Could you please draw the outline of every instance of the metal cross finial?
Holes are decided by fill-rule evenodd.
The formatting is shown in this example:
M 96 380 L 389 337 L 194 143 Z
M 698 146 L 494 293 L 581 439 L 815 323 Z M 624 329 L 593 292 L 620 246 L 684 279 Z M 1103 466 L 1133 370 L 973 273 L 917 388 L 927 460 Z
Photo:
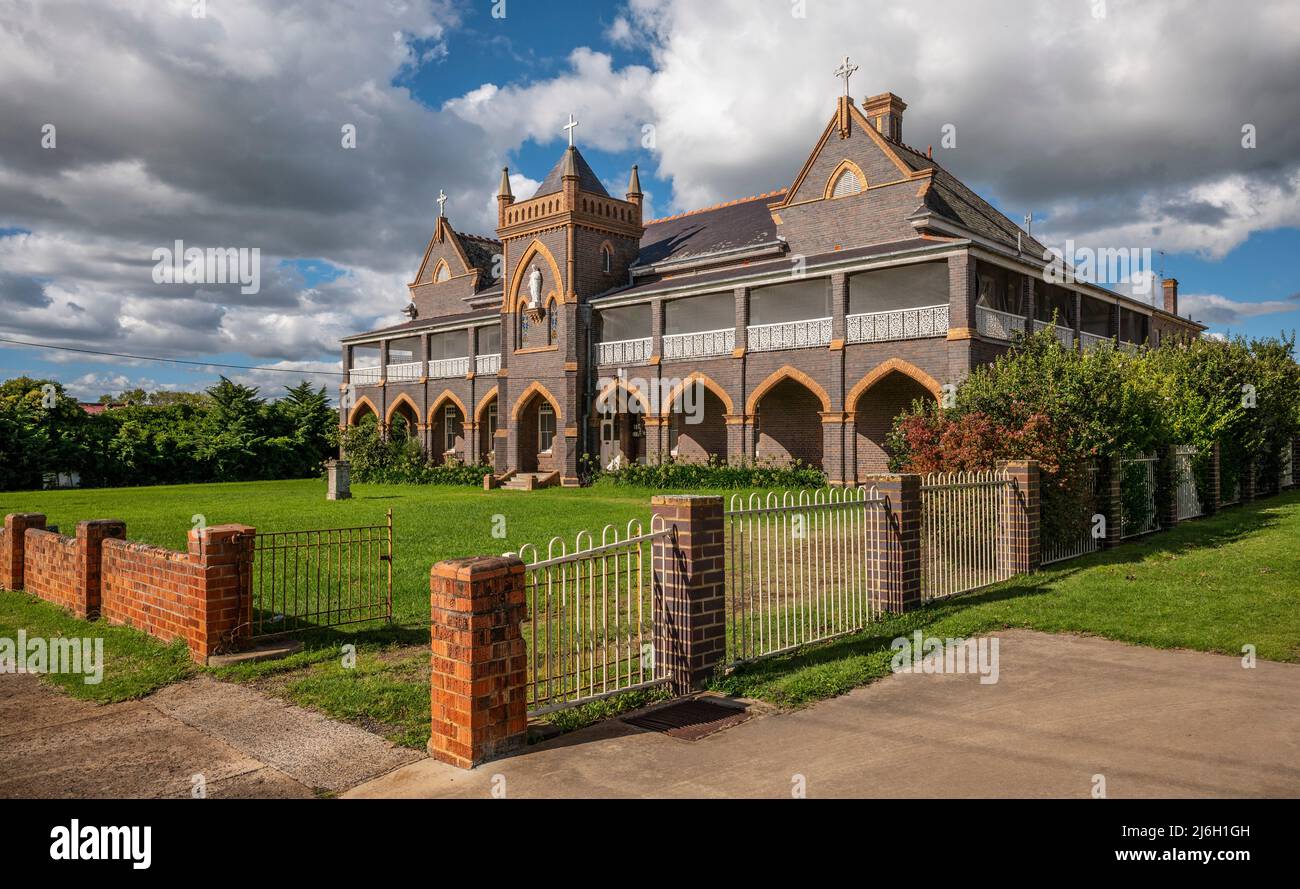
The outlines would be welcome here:
M 569 146 L 573 148 L 574 142 L 574 138 L 573 129 L 580 123 L 576 120 L 575 120 L 571 112 L 569 115 L 569 122 L 564 128 L 568 133 Z
M 1024 218 L 1026 230 L 1032 237 L 1033 214 L 1031 210 Z
M 846 55 L 842 63 L 834 72 L 835 76 L 843 78 L 844 82 L 844 95 L 849 97 L 849 80 L 853 73 L 859 70 L 859 66 L 851 63 L 850 58 Z
M 440 189 L 439 195 L 437 201 L 439 208 L 439 217 L 444 216 L 444 210 L 445 204 L 448 199 L 444 192 Z

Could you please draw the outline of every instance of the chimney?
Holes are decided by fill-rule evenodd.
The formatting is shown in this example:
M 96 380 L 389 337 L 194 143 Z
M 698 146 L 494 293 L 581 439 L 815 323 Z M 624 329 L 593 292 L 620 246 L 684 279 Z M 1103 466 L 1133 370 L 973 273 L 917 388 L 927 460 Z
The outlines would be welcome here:
M 1178 314 L 1178 281 L 1173 278 L 1167 278 L 1162 281 L 1163 291 L 1163 307 L 1166 312 L 1173 314 Z
M 889 91 L 866 99 L 863 104 L 863 112 L 866 117 L 882 136 L 894 142 L 902 142 L 902 116 L 907 106 L 899 97 Z

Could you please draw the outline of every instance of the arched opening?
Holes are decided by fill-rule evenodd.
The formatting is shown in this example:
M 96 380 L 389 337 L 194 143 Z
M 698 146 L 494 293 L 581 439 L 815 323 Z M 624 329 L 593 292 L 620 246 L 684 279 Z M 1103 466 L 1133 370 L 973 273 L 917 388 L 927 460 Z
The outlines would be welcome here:
M 477 417 L 477 431 L 479 438 L 478 449 L 482 461 L 491 464 L 495 464 L 496 433 L 499 426 L 499 413 L 497 394 L 493 392 L 480 404 Z
M 415 438 L 418 434 L 418 416 L 412 404 L 406 399 L 402 398 L 391 406 L 388 413 L 388 430 L 390 438 Z
M 429 452 L 434 462 L 443 462 L 462 458 L 465 450 L 464 427 L 466 416 L 464 405 L 448 391 L 444 391 L 435 401 L 430 410 L 428 420 L 429 444 Z
M 824 403 L 810 388 L 793 378 L 785 378 L 768 388 L 757 401 L 755 413 L 755 457 L 760 461 L 786 465 L 796 460 L 821 469 L 823 460 L 823 438 L 820 414 Z
M 859 479 L 867 474 L 885 472 L 889 467 L 889 455 L 886 447 L 887 439 L 896 417 L 909 409 L 915 400 L 933 400 L 935 395 L 927 386 L 906 374 L 893 369 L 868 385 L 850 406 L 855 413 L 856 461 Z
M 349 415 L 348 426 L 358 426 L 366 424 L 376 424 L 379 420 L 379 414 L 368 398 L 363 397 L 356 402 Z
M 619 380 L 608 385 L 597 398 L 595 406 L 599 432 L 598 436 L 600 453 L 599 458 L 602 466 L 611 470 L 630 463 L 644 463 L 646 458 L 646 435 L 645 416 L 648 410 L 647 405 L 641 393 L 634 391 Z
M 678 462 L 701 463 L 714 459 L 724 463 L 727 456 L 727 434 L 725 418 L 732 408 L 724 399 L 726 394 L 710 379 L 700 376 L 685 381 L 680 388 L 669 395 L 667 407 L 667 447 L 669 456 Z
M 516 432 L 518 443 L 518 472 L 551 472 L 560 465 L 556 453 L 560 444 L 559 414 L 550 400 L 540 390 L 532 392 L 516 411 Z

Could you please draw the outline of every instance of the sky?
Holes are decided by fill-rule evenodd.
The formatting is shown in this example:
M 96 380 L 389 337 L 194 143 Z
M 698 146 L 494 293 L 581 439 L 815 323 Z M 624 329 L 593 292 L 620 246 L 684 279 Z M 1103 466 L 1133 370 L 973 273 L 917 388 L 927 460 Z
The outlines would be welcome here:
M 339 381 L 339 337 L 397 322 L 445 191 L 449 219 L 458 230 L 491 235 L 501 167 L 510 166 L 514 194 L 526 197 L 561 155 L 569 113 L 577 117 L 576 142 L 612 194 L 621 195 L 636 163 L 651 217 L 787 187 L 797 173 L 844 88 L 832 72 L 846 54 L 860 66 L 850 84 L 855 100 L 889 90 L 906 100 L 903 141 L 925 150 L 1017 221 L 1032 211 L 1035 236 L 1049 245 L 1150 250 L 1157 270 L 1180 279 L 1181 309 L 1219 333 L 1274 335 L 1300 327 L 1300 93 L 1300 7 L 1292 1 L 1140 0 L 975 1 L 904 4 L 850 0 L 641 0 L 619 3 L 510 0 L 83 0 L 0 0 L 0 339 L 198 362 L 189 366 L 0 344 L 0 379 L 23 374 L 58 380 L 86 401 L 131 388 L 197 390 L 217 380 L 212 362 L 266 368 L 223 371 L 274 396 L 308 371 L 332 392 Z M 259 286 L 158 279 L 158 251 L 186 247 L 258 250 Z

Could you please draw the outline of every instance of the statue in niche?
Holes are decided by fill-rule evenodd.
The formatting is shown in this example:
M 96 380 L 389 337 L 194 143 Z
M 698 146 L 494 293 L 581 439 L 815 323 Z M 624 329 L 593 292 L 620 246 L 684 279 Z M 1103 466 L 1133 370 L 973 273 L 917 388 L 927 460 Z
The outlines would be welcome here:
M 540 301 L 543 281 L 541 272 L 535 265 L 531 271 L 528 278 L 528 288 L 530 297 L 529 304 L 529 309 L 538 309 L 540 306 Z

